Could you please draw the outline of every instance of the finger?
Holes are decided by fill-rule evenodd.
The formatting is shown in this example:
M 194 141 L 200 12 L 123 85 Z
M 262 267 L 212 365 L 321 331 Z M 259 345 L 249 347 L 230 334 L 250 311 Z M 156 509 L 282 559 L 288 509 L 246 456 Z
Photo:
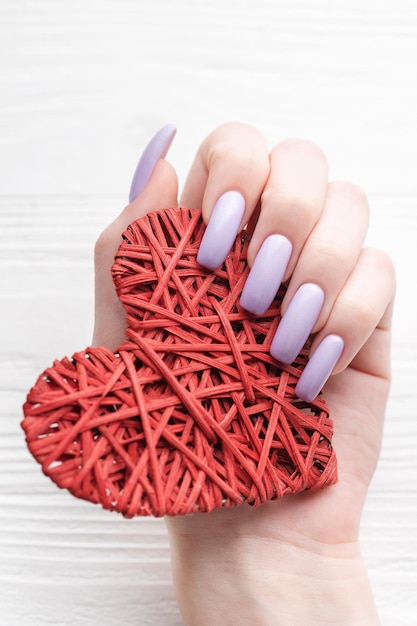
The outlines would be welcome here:
M 391 375 L 391 362 L 389 358 L 386 358 L 390 351 L 391 341 L 391 329 L 394 305 L 393 299 L 388 306 L 383 317 L 369 338 L 356 354 L 349 365 L 357 371 L 365 372 L 370 375 L 389 380 Z M 338 373 L 344 368 L 342 363 L 335 368 L 334 373 Z
M 181 205 L 202 209 L 204 221 L 208 222 L 218 198 L 227 191 L 233 190 L 242 194 L 245 198 L 247 207 L 242 220 L 242 226 L 246 223 L 257 203 L 269 174 L 269 164 L 268 151 L 265 139 L 258 130 L 246 124 L 231 122 L 221 126 L 214 131 L 204 140 L 199 149 L 186 181 L 181 197 Z
M 129 194 L 129 204 L 110 227 L 103 232 L 97 241 L 95 250 L 96 272 L 104 272 L 104 276 L 98 276 L 96 283 L 96 307 L 101 300 L 106 301 L 105 295 L 115 297 L 113 286 L 110 277 L 110 269 L 116 252 L 121 240 L 121 236 L 129 223 L 149 210 L 154 210 L 156 207 L 148 206 L 147 193 L 142 194 L 150 179 L 158 162 L 166 156 L 176 133 L 176 128 L 171 124 L 167 124 L 159 130 L 150 140 L 142 153 L 134 173 Z M 176 175 L 172 182 L 173 188 L 177 189 Z M 169 198 L 171 195 L 171 184 L 167 188 Z M 115 306 L 119 305 L 115 302 Z
M 300 286 L 306 283 L 317 285 L 322 289 L 326 297 L 320 313 L 312 332 L 322 325 L 327 318 L 338 294 L 357 261 L 365 239 L 369 223 L 369 204 L 366 196 L 360 188 L 350 182 L 336 181 L 328 185 L 323 211 L 320 218 L 307 240 L 299 256 L 285 297 L 283 302 L 282 313 L 285 314 L 290 302 Z
M 321 214 L 326 196 L 328 177 L 328 164 L 327 159 L 320 147 L 309 141 L 298 139 L 288 139 L 278 144 L 272 151 L 270 155 L 270 174 L 261 198 L 261 209 L 259 219 L 253 234 L 248 251 L 248 260 L 251 265 L 263 242 L 268 235 L 276 233 L 286 237 L 291 241 L 293 249 L 292 262 L 289 267 L 286 276 L 290 275 L 305 241 Z
M 129 195 L 129 203 L 132 203 L 138 195 L 142 192 L 148 181 L 158 160 L 165 158 L 175 136 L 176 132 L 175 126 L 171 124 L 167 124 L 158 131 L 147 145 L 142 154 L 137 165 L 131 184 Z
M 145 188 L 135 200 L 124 209 L 121 213 L 100 235 L 95 245 L 95 322 L 92 345 L 102 345 L 114 350 L 124 339 L 125 323 L 125 314 L 116 294 L 110 271 L 118 248 L 122 240 L 122 234 L 129 224 L 150 212 L 164 208 L 177 206 L 178 180 L 174 169 L 171 164 L 164 160 L 159 160 Z
M 316 336 L 311 348 L 310 359 L 299 380 L 296 391 L 299 396 L 308 401 L 315 397 L 331 374 L 341 372 L 349 365 L 367 374 L 385 379 L 389 378 L 389 357 L 390 330 L 395 289 L 395 272 L 391 260 L 386 253 L 376 249 L 368 248 L 362 250 L 358 262 L 337 298 L 326 325 Z
M 288 279 L 293 271 L 305 242 L 321 215 L 326 195 L 328 176 L 328 167 L 327 160 L 321 149 L 313 143 L 298 139 L 289 139 L 277 145 L 270 154 L 271 167 L 269 177 L 262 195 L 259 218 L 254 230 L 248 250 L 248 260 L 251 270 L 242 294 L 241 305 L 248 310 L 256 314 L 262 314 L 269 306 L 275 296 L 281 282 Z
M 282 304 L 282 317 L 271 346 L 271 354 L 280 361 L 291 363 L 301 350 L 309 335 L 321 329 L 327 320 L 337 297 L 358 259 L 366 234 L 369 216 L 368 202 L 364 193 L 353 184 L 344 182 L 334 182 L 329 185 L 322 214 L 307 240 L 302 250 Z
M 328 334 L 336 334 L 343 338 L 345 345 L 343 354 L 334 370 L 335 374 L 348 366 L 375 330 L 389 331 L 391 326 L 392 306 L 396 287 L 395 270 L 391 259 L 384 251 L 374 248 L 363 248 L 357 264 L 336 300 L 328 321 L 324 327 L 317 335 L 312 345 L 312 353 Z M 364 362 L 361 367 L 376 375 L 383 375 L 383 370 L 378 369 L 378 355 L 375 355 L 375 362 Z
M 208 224 L 197 258 L 200 263 L 211 269 L 216 269 L 222 264 L 230 249 L 237 234 L 249 220 L 257 204 L 269 174 L 269 158 L 265 139 L 257 130 L 247 125 L 236 123 L 228 123 L 214 131 L 202 144 L 189 173 L 181 199 L 181 204 L 202 209 L 203 217 Z

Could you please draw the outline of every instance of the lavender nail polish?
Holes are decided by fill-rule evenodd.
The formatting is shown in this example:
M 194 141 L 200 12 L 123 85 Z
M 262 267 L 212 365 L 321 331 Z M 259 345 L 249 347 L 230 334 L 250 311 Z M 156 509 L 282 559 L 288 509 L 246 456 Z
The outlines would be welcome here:
M 284 236 L 277 234 L 273 234 L 266 238 L 257 254 L 241 294 L 240 303 L 243 308 L 256 315 L 261 315 L 266 312 L 273 300 L 279 288 L 290 258 L 292 250 L 292 246 L 289 240 Z
M 308 402 L 312 401 L 318 394 L 331 374 L 343 351 L 344 347 L 344 341 L 340 336 L 332 334 L 325 337 L 318 346 L 309 360 L 296 386 L 295 391 L 298 397 Z
M 292 363 L 300 352 L 311 332 L 319 316 L 324 300 L 324 292 L 320 287 L 312 283 L 305 283 L 297 290 L 290 303 L 286 312 L 282 318 L 271 344 L 270 352 L 273 357 L 284 363 Z
M 139 160 L 133 177 L 129 194 L 129 202 L 131 202 L 139 195 L 146 185 L 151 176 L 157 161 L 165 157 L 168 151 L 176 133 L 176 128 L 172 124 L 168 124 L 159 130 L 150 141 L 145 148 Z
M 210 270 L 214 270 L 219 268 L 225 260 L 232 246 L 239 231 L 245 210 L 245 199 L 239 192 L 233 191 L 228 191 L 219 198 L 214 208 L 208 224 L 203 236 L 197 257 L 197 262 Z

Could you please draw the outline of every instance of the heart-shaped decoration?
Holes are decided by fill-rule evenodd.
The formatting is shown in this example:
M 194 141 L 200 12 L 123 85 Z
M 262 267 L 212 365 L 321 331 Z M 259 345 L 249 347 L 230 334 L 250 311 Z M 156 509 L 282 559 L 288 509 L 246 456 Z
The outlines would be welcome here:
M 239 235 L 223 266 L 216 272 L 207 271 L 195 261 L 205 226 L 200 211 L 181 208 L 153 212 L 131 224 L 125 232 L 112 269 L 116 290 L 127 314 L 126 342 L 114 354 L 105 348 L 90 348 L 56 362 L 40 376 L 28 395 L 22 424 L 29 449 L 45 472 L 59 487 L 68 489 L 74 495 L 130 517 L 138 515 L 177 515 L 238 505 L 244 502 L 255 505 L 290 494 L 335 483 L 338 464 L 331 444 L 333 425 L 322 397 L 308 404 L 299 400 L 293 391 L 307 358 L 306 351 L 289 367 L 276 362 L 268 352 L 279 321 L 282 290 L 264 316 L 255 316 L 240 308 L 239 297 L 248 272 L 246 260 L 247 241 Z

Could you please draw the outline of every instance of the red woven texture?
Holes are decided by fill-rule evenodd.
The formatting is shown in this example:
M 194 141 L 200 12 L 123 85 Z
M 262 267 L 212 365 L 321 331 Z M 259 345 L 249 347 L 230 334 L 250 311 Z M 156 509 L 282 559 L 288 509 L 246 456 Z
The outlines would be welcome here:
M 239 297 L 248 272 L 246 261 L 247 242 L 239 236 L 223 266 L 213 274 L 196 263 L 196 256 L 204 230 L 200 210 L 171 209 L 150 214 L 130 225 L 124 234 L 112 271 L 118 295 L 127 313 L 127 340 L 115 354 L 104 348 L 90 348 L 56 362 L 42 374 L 27 396 L 22 424 L 30 451 L 54 483 L 77 496 L 130 517 L 138 515 L 177 515 L 248 503 L 257 506 L 269 500 L 334 483 L 337 477 L 336 458 L 331 445 L 332 425 L 325 402 L 320 396 L 309 405 L 296 398 L 294 389 L 307 358 L 306 351 L 289 367 L 276 362 L 269 354 L 270 344 L 280 318 L 281 291 L 266 314 L 256 318 L 239 307 Z

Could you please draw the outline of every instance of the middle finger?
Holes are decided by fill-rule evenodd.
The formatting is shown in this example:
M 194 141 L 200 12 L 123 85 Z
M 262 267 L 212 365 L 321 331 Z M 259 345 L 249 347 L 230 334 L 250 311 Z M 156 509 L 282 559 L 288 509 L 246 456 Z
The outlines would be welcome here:
M 320 148 L 312 142 L 299 139 L 288 139 L 278 144 L 270 154 L 270 174 L 261 199 L 260 214 L 252 235 L 248 250 L 248 260 L 251 270 L 241 297 L 241 306 L 255 314 L 263 314 L 268 308 L 275 296 L 281 282 L 287 280 L 293 271 L 302 247 L 321 215 L 326 195 L 328 176 L 328 166 L 326 157 Z

